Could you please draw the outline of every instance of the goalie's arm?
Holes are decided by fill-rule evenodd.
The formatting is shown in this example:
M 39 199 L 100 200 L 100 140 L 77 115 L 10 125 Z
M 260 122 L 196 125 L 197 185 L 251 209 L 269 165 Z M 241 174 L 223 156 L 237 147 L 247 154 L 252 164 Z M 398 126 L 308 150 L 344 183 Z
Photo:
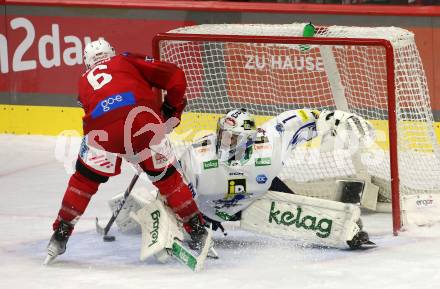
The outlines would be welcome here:
M 282 113 L 265 123 L 262 127 L 273 138 L 280 138 L 282 142 L 283 151 L 287 151 L 293 149 L 298 145 L 312 139 L 317 136 L 316 125 L 317 119 L 319 115 L 319 111 L 307 109 L 299 109 L 297 110 L 290 110 Z
M 319 115 L 316 124 L 317 131 L 319 135 L 325 136 L 330 135 L 335 136 L 344 132 L 349 132 L 353 133 L 355 137 L 361 140 L 368 141 L 374 141 L 375 137 L 375 131 L 372 125 L 362 117 L 356 114 L 339 110 L 323 110 Z

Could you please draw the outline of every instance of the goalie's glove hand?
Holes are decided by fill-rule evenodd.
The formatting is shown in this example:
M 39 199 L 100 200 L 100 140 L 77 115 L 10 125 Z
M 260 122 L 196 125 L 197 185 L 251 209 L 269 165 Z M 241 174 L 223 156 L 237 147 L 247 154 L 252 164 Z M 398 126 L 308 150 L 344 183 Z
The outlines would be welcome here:
M 317 131 L 319 135 L 325 136 L 329 135 L 333 136 L 340 135 L 344 133 L 353 134 L 360 140 L 374 141 L 375 137 L 375 133 L 374 129 L 370 123 L 360 116 L 353 113 L 350 113 L 339 110 L 331 111 L 327 110 L 323 110 L 320 114 L 317 123 Z
M 179 125 L 181 120 L 181 116 L 186 105 L 186 100 L 184 99 L 182 103 L 182 104 L 177 107 L 173 106 L 170 104 L 165 100 L 162 105 L 161 110 L 163 116 L 165 120 L 166 121 L 167 121 L 172 118 L 176 118 L 175 122 L 177 123 L 173 124 L 173 128 L 178 126 Z

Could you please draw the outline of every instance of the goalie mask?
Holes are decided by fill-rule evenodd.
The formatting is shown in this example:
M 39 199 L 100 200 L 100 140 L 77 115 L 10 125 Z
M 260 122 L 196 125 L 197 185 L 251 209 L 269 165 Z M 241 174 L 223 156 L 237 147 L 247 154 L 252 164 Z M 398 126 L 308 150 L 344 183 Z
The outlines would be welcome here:
M 107 58 L 109 58 L 115 56 L 115 52 L 114 48 L 110 45 L 111 44 L 102 38 L 95 41 L 91 42 L 87 44 L 84 50 L 84 62 L 86 66 L 87 69 L 89 69 L 96 65 L 99 62 Z
M 219 119 L 217 127 L 217 150 L 218 158 L 223 161 L 234 160 L 241 160 L 245 158 L 249 155 L 256 136 L 256 130 L 255 121 L 252 115 L 246 111 L 247 110 L 242 108 L 240 109 L 236 109 L 229 112 Z

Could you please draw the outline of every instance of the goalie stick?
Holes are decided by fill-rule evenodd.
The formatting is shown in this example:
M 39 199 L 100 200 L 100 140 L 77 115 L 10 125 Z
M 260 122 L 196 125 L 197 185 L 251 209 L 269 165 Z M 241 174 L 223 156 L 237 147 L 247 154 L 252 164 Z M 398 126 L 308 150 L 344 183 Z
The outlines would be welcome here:
M 127 199 L 131 192 L 139 177 L 139 174 L 136 174 L 131 181 L 122 198 L 116 209 L 105 227 L 101 227 L 99 224 L 99 220 L 96 216 L 96 229 L 98 234 L 103 235 L 103 239 L 106 243 L 107 242 L 115 241 L 115 236 L 107 235 L 111 227 L 122 209 Z

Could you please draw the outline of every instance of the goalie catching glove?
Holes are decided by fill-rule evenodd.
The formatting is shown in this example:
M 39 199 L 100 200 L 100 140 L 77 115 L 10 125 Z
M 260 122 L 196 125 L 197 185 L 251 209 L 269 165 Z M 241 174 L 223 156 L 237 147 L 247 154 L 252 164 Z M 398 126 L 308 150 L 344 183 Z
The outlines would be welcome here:
M 350 137 L 350 134 L 354 134 L 356 138 L 364 142 L 374 141 L 375 137 L 374 129 L 370 123 L 360 116 L 353 113 L 346 112 L 339 110 L 332 111 L 328 110 L 324 110 L 320 112 L 317 122 L 317 132 L 324 137 L 330 136 Z

